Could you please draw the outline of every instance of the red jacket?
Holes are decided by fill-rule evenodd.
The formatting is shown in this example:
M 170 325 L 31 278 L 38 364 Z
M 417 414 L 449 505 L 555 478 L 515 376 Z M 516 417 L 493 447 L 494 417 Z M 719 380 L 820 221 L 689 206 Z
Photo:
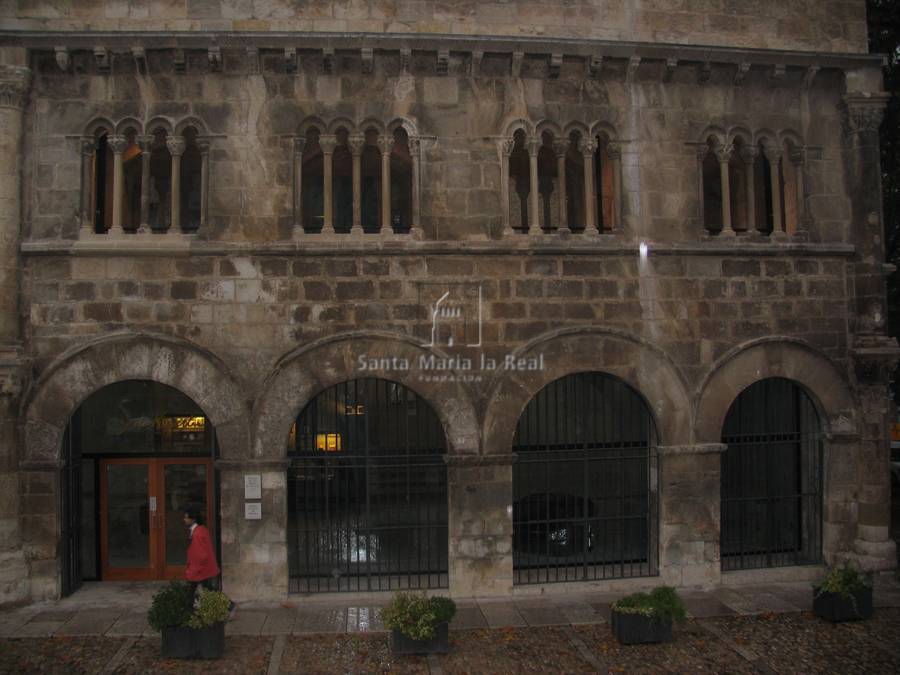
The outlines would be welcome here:
M 187 553 L 187 565 L 185 575 L 187 580 L 195 582 L 218 576 L 219 572 L 209 532 L 205 526 L 197 525 L 194 529 Z

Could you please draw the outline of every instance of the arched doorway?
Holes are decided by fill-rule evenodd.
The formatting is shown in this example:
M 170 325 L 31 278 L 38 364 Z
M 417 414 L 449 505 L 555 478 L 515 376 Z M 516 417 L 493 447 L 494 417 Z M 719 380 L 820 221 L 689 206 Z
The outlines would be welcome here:
M 560 378 L 544 387 L 528 404 L 519 420 L 512 451 L 518 455 L 513 467 L 513 561 L 515 585 L 656 575 L 658 568 L 657 432 L 646 402 L 623 381 L 605 373 L 579 373 Z
M 185 508 L 194 507 L 205 513 L 213 536 L 217 533 L 215 487 L 212 461 L 216 445 L 214 428 L 202 410 L 188 397 L 172 387 L 148 380 L 129 380 L 108 385 L 90 395 L 72 415 L 64 433 L 62 455 L 64 462 L 61 476 L 62 520 L 63 596 L 72 593 L 85 580 L 141 580 L 173 578 L 183 576 L 188 538 L 181 518 Z
M 318 394 L 300 413 L 291 429 L 288 450 L 288 532 L 289 590 L 293 592 L 362 591 L 439 588 L 448 586 L 448 526 L 446 437 L 436 414 L 424 399 L 400 383 L 364 377 L 335 385 Z
M 811 399 L 799 385 L 785 378 L 767 378 L 747 387 L 732 403 L 723 425 L 722 440 L 728 447 L 722 458 L 721 481 L 721 562 L 723 571 L 817 563 L 822 559 L 822 448 L 819 416 Z

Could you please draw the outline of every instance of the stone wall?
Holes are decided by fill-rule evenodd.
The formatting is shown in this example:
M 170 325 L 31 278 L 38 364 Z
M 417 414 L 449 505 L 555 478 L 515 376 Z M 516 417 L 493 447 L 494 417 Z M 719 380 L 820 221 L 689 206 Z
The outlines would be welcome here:
M 519 0 L 478 1 L 458 0 L 454 2 L 387 0 L 123 0 L 55 0 L 51 2 L 4 3 L 2 14 L 6 28 L 45 31 L 81 30 L 110 31 L 129 30 L 302 31 L 422 34 L 432 33 L 462 36 L 516 36 L 618 40 L 833 52 L 866 52 L 865 4 L 863 0 L 824 0 L 817 2 L 758 0 L 751 2 L 728 0 L 554 0 L 542 3 Z

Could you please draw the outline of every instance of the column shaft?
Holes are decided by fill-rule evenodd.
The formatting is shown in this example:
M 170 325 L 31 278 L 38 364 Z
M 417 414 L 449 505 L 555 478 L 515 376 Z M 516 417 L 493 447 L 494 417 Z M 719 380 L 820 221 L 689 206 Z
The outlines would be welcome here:
M 172 165 L 171 168 L 171 218 L 170 233 L 179 233 L 181 228 L 180 209 L 181 165 L 181 158 L 185 149 L 185 142 L 183 137 L 179 136 L 173 136 L 168 138 L 166 142 L 171 156 Z
M 153 137 L 151 136 L 141 138 L 141 145 L 142 153 L 141 160 L 142 164 L 141 183 L 140 216 L 139 231 L 144 232 L 149 231 L 149 213 L 150 191 L 150 165 Z
M 337 143 L 336 137 L 332 135 L 321 135 L 319 141 L 320 147 L 323 154 L 323 180 L 324 222 L 322 233 L 328 235 L 332 235 L 335 233 L 333 221 L 333 153 Z
M 92 137 L 81 138 L 81 182 L 80 213 L 81 220 L 80 227 L 80 236 L 88 235 L 94 232 L 93 213 L 93 171 L 94 155 L 96 151 L 96 142 Z
M 412 220 L 411 229 L 414 235 L 419 236 L 422 234 L 420 215 L 420 140 L 411 138 L 408 140 L 412 166 L 412 212 L 411 216 Z
M 554 144 L 557 160 L 557 175 L 559 206 L 559 228 L 561 232 L 570 232 L 568 221 L 566 185 L 566 153 L 568 149 L 568 142 L 564 140 Z
M 381 146 L 381 157 L 382 161 L 381 170 L 381 233 L 390 232 L 394 229 L 391 220 L 391 155 L 394 139 L 385 137 Z
M 596 149 L 596 142 L 586 139 L 581 141 L 579 148 L 581 150 L 584 165 L 583 170 L 584 177 L 585 221 L 585 234 L 597 229 L 598 223 L 596 216 L 595 176 L 594 165 L 594 156 Z
M 776 150 L 770 150 L 766 149 L 766 157 L 770 163 L 770 173 L 773 216 L 773 233 L 781 233 L 784 229 L 781 206 L 782 202 L 780 178 L 780 171 L 781 153 Z
M 530 139 L 527 143 L 527 147 L 529 155 L 530 178 L 528 207 L 529 211 L 528 215 L 529 233 L 534 234 L 538 232 L 540 228 L 539 222 L 539 184 L 538 157 L 539 141 L 536 139 Z

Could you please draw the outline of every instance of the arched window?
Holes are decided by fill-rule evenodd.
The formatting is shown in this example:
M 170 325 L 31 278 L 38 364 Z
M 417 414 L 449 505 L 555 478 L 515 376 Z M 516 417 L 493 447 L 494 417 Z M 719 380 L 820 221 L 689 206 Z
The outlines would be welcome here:
M 551 132 L 545 130 L 541 135 L 541 144 L 538 151 L 538 182 L 539 204 L 539 223 L 542 230 L 546 232 L 555 230 L 559 227 L 560 219 L 557 181 L 558 177 L 556 157 L 554 149 L 554 137 Z
M 64 467 L 60 474 L 62 511 L 60 526 L 64 595 L 76 590 L 83 580 L 144 580 L 182 577 L 186 559 L 187 537 L 182 518 L 185 508 L 197 508 L 205 517 L 213 536 L 217 528 L 213 463 L 216 445 L 215 430 L 203 411 L 193 400 L 172 387 L 151 381 L 133 380 L 111 384 L 90 395 L 73 414 L 64 433 Z
M 409 136 L 403 127 L 398 127 L 394 132 L 394 141 L 390 161 L 391 183 L 391 226 L 395 233 L 408 233 L 412 227 L 413 175 L 413 167 Z
M 109 142 L 109 134 L 105 131 L 100 131 L 96 139 L 93 168 L 93 197 L 94 213 L 93 220 L 95 233 L 103 233 L 109 230 L 112 224 L 113 176 L 113 154 Z
M 755 383 L 743 391 L 731 405 L 723 425 L 722 442 L 728 446 L 722 460 L 721 479 L 721 556 L 722 570 L 731 570 L 817 563 L 821 560 L 822 536 L 822 453 L 819 417 L 809 396 L 794 382 L 781 378 L 770 378 Z
M 720 163 L 716 153 L 717 143 L 711 136 L 707 141 L 705 151 L 702 156 L 701 166 L 702 172 L 703 201 L 702 206 L 704 228 L 711 234 L 717 234 L 721 232 L 723 227 L 722 209 L 723 205 L 722 184 Z
M 745 232 L 749 229 L 748 210 L 748 175 L 752 167 L 747 165 L 746 158 L 748 153 L 746 143 L 738 136 L 733 143 L 734 148 L 729 161 L 729 183 L 732 227 L 737 232 Z
M 518 128 L 513 135 L 513 146 L 509 158 L 509 192 L 510 214 L 510 226 L 515 230 L 527 233 L 529 228 L 529 212 L 528 205 L 530 190 L 530 163 L 529 154 L 526 148 L 526 135 L 524 130 Z
M 306 131 L 302 151 L 299 160 L 302 164 L 302 179 L 300 187 L 301 215 L 302 226 L 305 232 L 312 233 L 320 233 L 324 226 L 324 171 L 323 154 L 319 144 L 320 130 L 312 126 Z
M 199 229 L 201 220 L 202 168 L 202 158 L 198 140 L 198 131 L 193 127 L 187 127 L 183 133 L 185 148 L 181 160 L 180 189 L 180 213 L 182 230 L 186 232 L 195 232 Z
M 584 161 L 579 147 L 582 139 L 581 134 L 577 131 L 572 131 L 569 137 L 565 157 L 565 173 L 567 204 L 567 220 L 570 230 L 574 232 L 582 232 L 586 231 L 584 167 Z
M 350 232 L 353 222 L 353 182 L 352 178 L 353 166 L 353 159 L 348 145 L 349 133 L 347 129 L 341 127 L 336 133 L 337 144 L 334 151 L 332 163 L 332 182 L 334 229 L 335 233 L 345 234 Z
M 139 134 L 137 129 L 130 127 L 125 130 L 123 135 L 126 141 L 126 146 L 122 157 L 124 182 L 123 189 L 123 203 L 122 226 L 125 231 L 135 232 L 141 224 L 140 219 L 142 172 L 142 153 L 139 143 Z
M 580 373 L 561 378 L 544 387 L 528 404 L 518 422 L 513 448 L 518 457 L 513 466 L 513 565 L 515 585 L 655 575 L 658 565 L 657 433 L 646 402 L 632 389 L 619 379 L 603 373 Z
M 781 193 L 782 197 L 784 230 L 786 234 L 793 235 L 798 232 L 800 224 L 800 214 L 802 207 L 802 171 L 801 167 L 802 153 L 790 140 L 786 140 L 782 147 L 781 164 Z
M 289 588 L 291 592 L 366 591 L 448 587 L 448 537 L 446 441 L 441 423 L 428 403 L 404 385 L 380 379 L 366 378 L 340 383 L 318 394 L 299 414 L 288 439 L 288 546 Z
M 760 142 L 757 147 L 758 150 L 755 161 L 756 211 L 756 225 L 758 232 L 768 235 L 773 234 L 775 221 L 775 209 L 777 205 L 780 211 L 780 204 L 775 205 L 772 182 L 772 164 L 770 160 L 771 152 L 764 143 Z
M 148 223 L 152 230 L 156 232 L 166 232 L 171 224 L 171 190 L 172 158 L 167 144 L 168 136 L 166 129 L 158 127 L 151 131 L 153 139 L 151 143 L 150 156 L 150 173 Z
M 614 230 L 617 224 L 615 204 L 617 197 L 616 192 L 614 163 L 610 149 L 610 139 L 604 134 L 596 136 L 595 165 L 595 173 L 596 210 L 598 221 L 598 228 L 601 232 Z
M 381 224 L 382 166 L 382 157 L 378 146 L 379 132 L 374 129 L 368 129 L 365 134 L 365 142 L 362 148 L 361 160 L 361 193 L 360 197 L 361 219 L 361 225 L 364 233 L 379 233 L 385 224 Z

